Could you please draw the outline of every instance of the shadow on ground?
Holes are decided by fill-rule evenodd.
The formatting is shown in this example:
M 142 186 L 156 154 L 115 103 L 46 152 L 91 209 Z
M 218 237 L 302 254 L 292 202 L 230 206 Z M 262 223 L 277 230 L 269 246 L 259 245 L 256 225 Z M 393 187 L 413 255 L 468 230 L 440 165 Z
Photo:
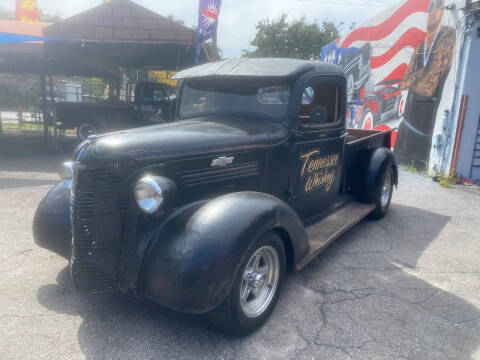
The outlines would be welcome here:
M 430 270 L 419 268 L 417 262 L 438 236 L 449 222 L 451 218 L 422 209 L 394 204 L 388 217 L 380 222 L 364 221 L 330 247 L 302 272 L 289 274 L 278 305 L 267 325 L 257 333 L 242 339 L 226 337 L 209 325 L 203 317 L 177 314 L 154 304 L 115 294 L 96 296 L 78 293 L 73 290 L 67 267 L 58 274 L 57 284 L 40 287 L 37 300 L 46 308 L 61 314 L 80 316 L 83 320 L 78 330 L 78 341 L 86 359 L 236 359 L 361 359 L 365 358 L 412 359 L 470 359 L 480 344 L 480 311 L 470 303 L 421 279 L 418 274 L 428 274 Z
M 57 148 L 53 150 L 51 144 L 48 148 L 44 142 L 43 133 L 11 133 L 5 132 L 0 134 L 0 153 L 2 157 L 9 157 L 16 158 L 49 154 L 49 155 L 62 154 L 70 154 L 80 141 L 76 137 L 65 135 L 58 136 L 57 141 Z
M 35 179 L 30 179 L 10 178 L 0 178 L 0 190 L 17 188 L 35 186 L 43 186 L 50 185 L 54 186 L 54 185 L 58 184 L 58 180 Z

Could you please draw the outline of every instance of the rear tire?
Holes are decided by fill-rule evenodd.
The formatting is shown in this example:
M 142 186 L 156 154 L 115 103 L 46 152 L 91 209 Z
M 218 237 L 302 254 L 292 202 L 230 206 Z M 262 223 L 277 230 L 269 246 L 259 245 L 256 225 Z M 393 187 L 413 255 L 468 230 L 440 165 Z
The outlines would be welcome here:
M 260 237 L 247 252 L 240 266 L 233 285 L 229 294 L 222 304 L 207 315 L 208 319 L 217 327 L 232 335 L 243 336 L 253 332 L 262 326 L 267 320 L 276 304 L 285 275 L 286 257 L 283 243 L 279 235 L 272 231 Z
M 385 216 L 389 209 L 391 202 L 393 193 L 394 183 L 394 172 L 392 166 L 388 166 L 379 177 L 378 179 L 372 195 L 372 201 L 376 206 L 375 210 L 368 216 L 372 219 L 381 219 Z
M 93 123 L 84 123 L 81 125 L 77 127 L 77 136 L 80 140 L 84 141 L 88 139 L 89 136 L 97 135 L 98 133 L 98 126 L 97 124 L 92 122 Z

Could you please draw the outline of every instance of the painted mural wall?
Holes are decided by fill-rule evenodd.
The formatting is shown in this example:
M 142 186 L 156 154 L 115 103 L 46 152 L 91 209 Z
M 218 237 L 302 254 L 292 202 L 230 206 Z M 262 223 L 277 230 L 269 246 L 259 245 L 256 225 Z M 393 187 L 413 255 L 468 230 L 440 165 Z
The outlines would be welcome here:
M 451 11 L 445 9 L 445 0 L 404 0 L 323 48 L 321 56 L 322 60 L 334 63 L 343 68 L 347 77 L 348 102 L 347 126 L 351 128 L 374 129 L 398 129 L 395 145 L 395 152 L 401 161 L 410 163 L 414 162 L 417 167 L 425 167 L 430 161 L 433 135 L 438 121 L 442 119 L 443 109 L 438 110 L 443 97 L 447 96 L 450 108 L 453 100 L 453 86 L 445 86 L 454 62 L 457 34 L 455 27 L 457 21 Z

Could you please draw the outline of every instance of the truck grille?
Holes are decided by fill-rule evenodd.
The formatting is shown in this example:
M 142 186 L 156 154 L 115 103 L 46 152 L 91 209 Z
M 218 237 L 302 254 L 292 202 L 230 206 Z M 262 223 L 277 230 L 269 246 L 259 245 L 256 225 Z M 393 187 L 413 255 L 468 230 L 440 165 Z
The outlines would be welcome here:
M 90 170 L 76 170 L 71 201 L 71 216 L 73 241 L 71 266 L 73 279 L 77 290 L 96 293 L 118 290 L 119 278 L 119 262 L 122 244 L 122 231 L 126 211 L 130 201 L 125 190 L 125 182 L 128 170 L 119 168 L 112 169 Z

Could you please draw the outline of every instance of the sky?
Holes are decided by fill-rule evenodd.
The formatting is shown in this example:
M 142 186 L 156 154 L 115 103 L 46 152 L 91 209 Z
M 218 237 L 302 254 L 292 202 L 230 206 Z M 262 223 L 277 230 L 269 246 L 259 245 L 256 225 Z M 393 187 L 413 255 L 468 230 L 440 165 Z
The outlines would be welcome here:
M 353 23 L 360 24 L 399 1 L 398 0 L 273 0 L 223 0 L 219 21 L 218 36 L 218 43 L 223 52 L 224 57 L 237 57 L 241 55 L 243 49 L 249 48 L 249 44 L 253 39 L 256 33 L 255 26 L 258 21 L 265 18 L 276 19 L 281 13 L 285 13 L 292 19 L 304 16 L 310 21 L 316 21 L 320 23 L 326 20 L 331 21 L 338 25 L 344 23 L 340 28 L 342 33 L 347 32 L 349 25 Z M 172 14 L 176 18 L 184 20 L 186 26 L 193 26 L 197 24 L 198 0 L 133 0 L 137 3 L 165 16 Z M 51 13 L 59 12 L 63 17 L 68 17 L 103 3 L 103 0 L 69 0 L 65 1 L 53 0 L 37 0 L 39 8 L 44 9 Z M 0 0 L 0 7 L 13 11 L 15 6 L 15 0 Z

